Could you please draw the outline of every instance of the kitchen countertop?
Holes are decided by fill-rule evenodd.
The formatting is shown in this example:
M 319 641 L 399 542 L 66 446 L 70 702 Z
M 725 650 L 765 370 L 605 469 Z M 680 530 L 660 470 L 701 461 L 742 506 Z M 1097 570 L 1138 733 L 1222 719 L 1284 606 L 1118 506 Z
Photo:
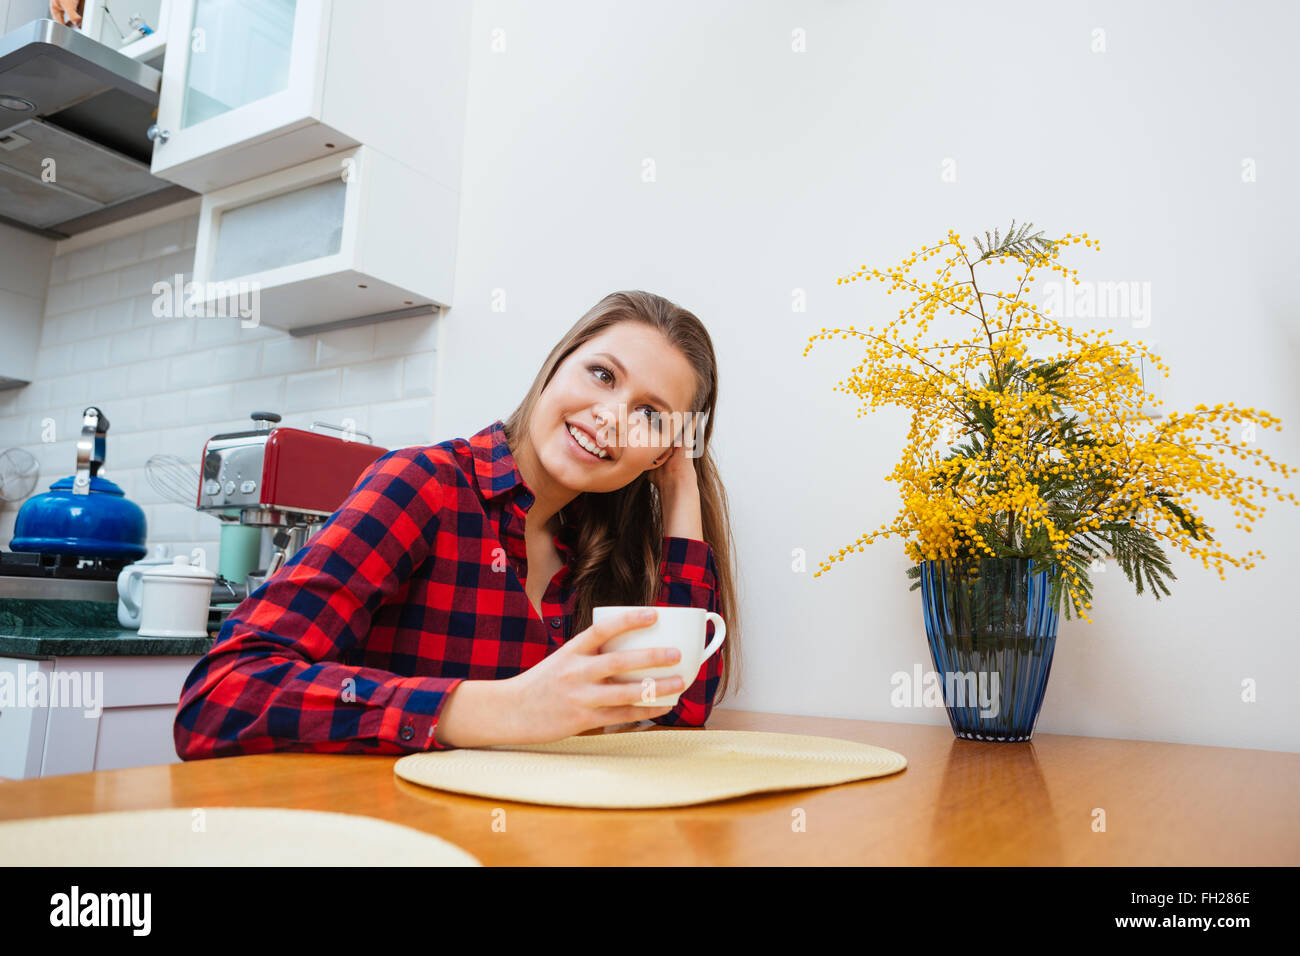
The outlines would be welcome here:
M 81 656 L 203 655 L 212 645 L 213 637 L 142 637 L 134 630 L 117 627 L 100 627 L 80 625 L 46 626 L 42 625 L 10 624 L 0 629 L 0 655 L 32 657 Z
M 209 637 L 141 637 L 136 630 L 121 627 L 117 619 L 117 602 L 0 597 L 0 654 L 26 657 L 86 656 L 200 655 L 206 653 L 213 643 L 212 633 L 218 626 L 210 625 Z
M 421 787 L 394 776 L 395 756 L 274 753 L 0 783 L 0 819 L 149 808 L 238 806 L 298 808 L 356 813 L 399 823 L 449 839 L 488 865 L 1300 865 L 1300 816 L 1294 811 L 1300 788 L 1300 756 L 1294 753 L 1039 733 L 1027 744 L 1001 744 L 960 740 L 944 725 L 892 723 L 769 714 L 719 708 L 712 714 L 708 728 L 833 736 L 883 746 L 906 755 L 909 767 L 891 776 L 827 787 L 767 793 L 677 808 L 642 810 L 598 810 L 542 806 L 469 796 Z M 660 727 L 647 721 L 592 732 L 656 732 Z M 501 807 L 510 815 L 507 830 L 491 825 Z M 803 811 L 804 830 L 791 826 L 795 810 Z M 1094 830 L 1100 809 L 1105 811 L 1105 831 Z

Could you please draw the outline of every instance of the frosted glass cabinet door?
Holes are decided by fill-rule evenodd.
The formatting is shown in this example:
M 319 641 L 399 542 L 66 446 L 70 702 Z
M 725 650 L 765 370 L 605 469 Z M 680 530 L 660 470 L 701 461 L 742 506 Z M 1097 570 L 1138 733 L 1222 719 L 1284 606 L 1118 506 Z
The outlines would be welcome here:
M 288 87 L 296 0 L 194 0 L 191 49 L 182 104 L 181 129 L 187 128 L 233 109 L 284 91 Z
M 274 149 L 273 139 L 320 119 L 331 0 L 173 0 L 169 15 L 167 45 L 152 162 L 152 173 L 204 192 L 226 174 L 225 182 L 235 182 L 256 172 L 237 169 L 250 146 L 262 144 L 260 152 Z M 274 156 L 257 158 L 264 168 L 277 168 Z
M 210 278 L 214 281 L 225 281 L 334 255 L 341 251 L 346 203 L 346 183 L 337 175 L 327 180 L 227 209 L 220 215 L 215 228 L 215 245 Z

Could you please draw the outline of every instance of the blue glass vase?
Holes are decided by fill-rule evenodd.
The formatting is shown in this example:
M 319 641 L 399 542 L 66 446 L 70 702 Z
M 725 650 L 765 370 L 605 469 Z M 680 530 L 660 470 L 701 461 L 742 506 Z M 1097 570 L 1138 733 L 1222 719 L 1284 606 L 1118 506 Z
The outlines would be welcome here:
M 1031 739 L 1048 684 L 1059 616 L 1050 598 L 1056 567 L 1035 565 L 1029 558 L 986 558 L 964 562 L 926 561 L 920 566 L 924 621 L 932 659 L 943 689 L 943 700 L 954 732 L 958 738 L 986 741 L 1019 742 Z

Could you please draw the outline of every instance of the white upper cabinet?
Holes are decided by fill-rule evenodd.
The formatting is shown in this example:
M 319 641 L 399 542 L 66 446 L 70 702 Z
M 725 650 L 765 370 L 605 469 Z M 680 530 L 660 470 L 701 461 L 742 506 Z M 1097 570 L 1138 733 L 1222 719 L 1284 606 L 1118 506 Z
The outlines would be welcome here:
M 358 317 L 388 317 L 422 307 L 451 304 L 455 262 L 457 198 L 454 192 L 373 148 L 362 146 L 207 193 L 202 200 L 193 273 L 194 286 L 203 293 L 203 315 L 239 316 L 275 328 L 290 330 Z
M 170 0 L 166 52 L 151 169 L 155 175 L 203 193 L 365 144 L 453 189 L 459 188 L 471 11 L 468 0 L 411 3 L 398 0 Z
M 87 0 L 83 5 L 82 33 L 136 60 L 161 69 L 163 53 L 165 48 L 169 0 L 132 0 L 128 8 L 119 8 L 115 0 Z

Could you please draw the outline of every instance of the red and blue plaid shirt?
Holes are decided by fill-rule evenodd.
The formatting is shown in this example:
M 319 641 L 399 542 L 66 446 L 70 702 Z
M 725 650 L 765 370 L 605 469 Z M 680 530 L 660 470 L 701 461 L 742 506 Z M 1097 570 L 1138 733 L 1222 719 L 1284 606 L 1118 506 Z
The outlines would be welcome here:
M 385 754 L 451 748 L 435 739 L 435 727 L 443 704 L 461 680 L 502 680 L 527 670 L 571 638 L 575 595 L 569 586 L 572 537 L 584 497 L 581 493 L 561 511 L 562 529 L 552 539 L 566 563 L 547 586 L 538 617 L 523 587 L 528 562 L 523 526 L 534 497 L 518 470 L 499 420 L 469 438 L 389 451 L 367 468 L 341 506 L 290 560 L 227 617 L 215 642 L 185 680 L 174 724 L 175 749 L 182 760 L 283 750 Z M 668 535 L 663 539 L 658 606 L 691 606 L 717 611 L 715 555 L 706 541 Z M 721 650 L 709 658 L 671 712 L 650 719 L 662 724 L 700 726 L 708 719 L 722 672 Z

